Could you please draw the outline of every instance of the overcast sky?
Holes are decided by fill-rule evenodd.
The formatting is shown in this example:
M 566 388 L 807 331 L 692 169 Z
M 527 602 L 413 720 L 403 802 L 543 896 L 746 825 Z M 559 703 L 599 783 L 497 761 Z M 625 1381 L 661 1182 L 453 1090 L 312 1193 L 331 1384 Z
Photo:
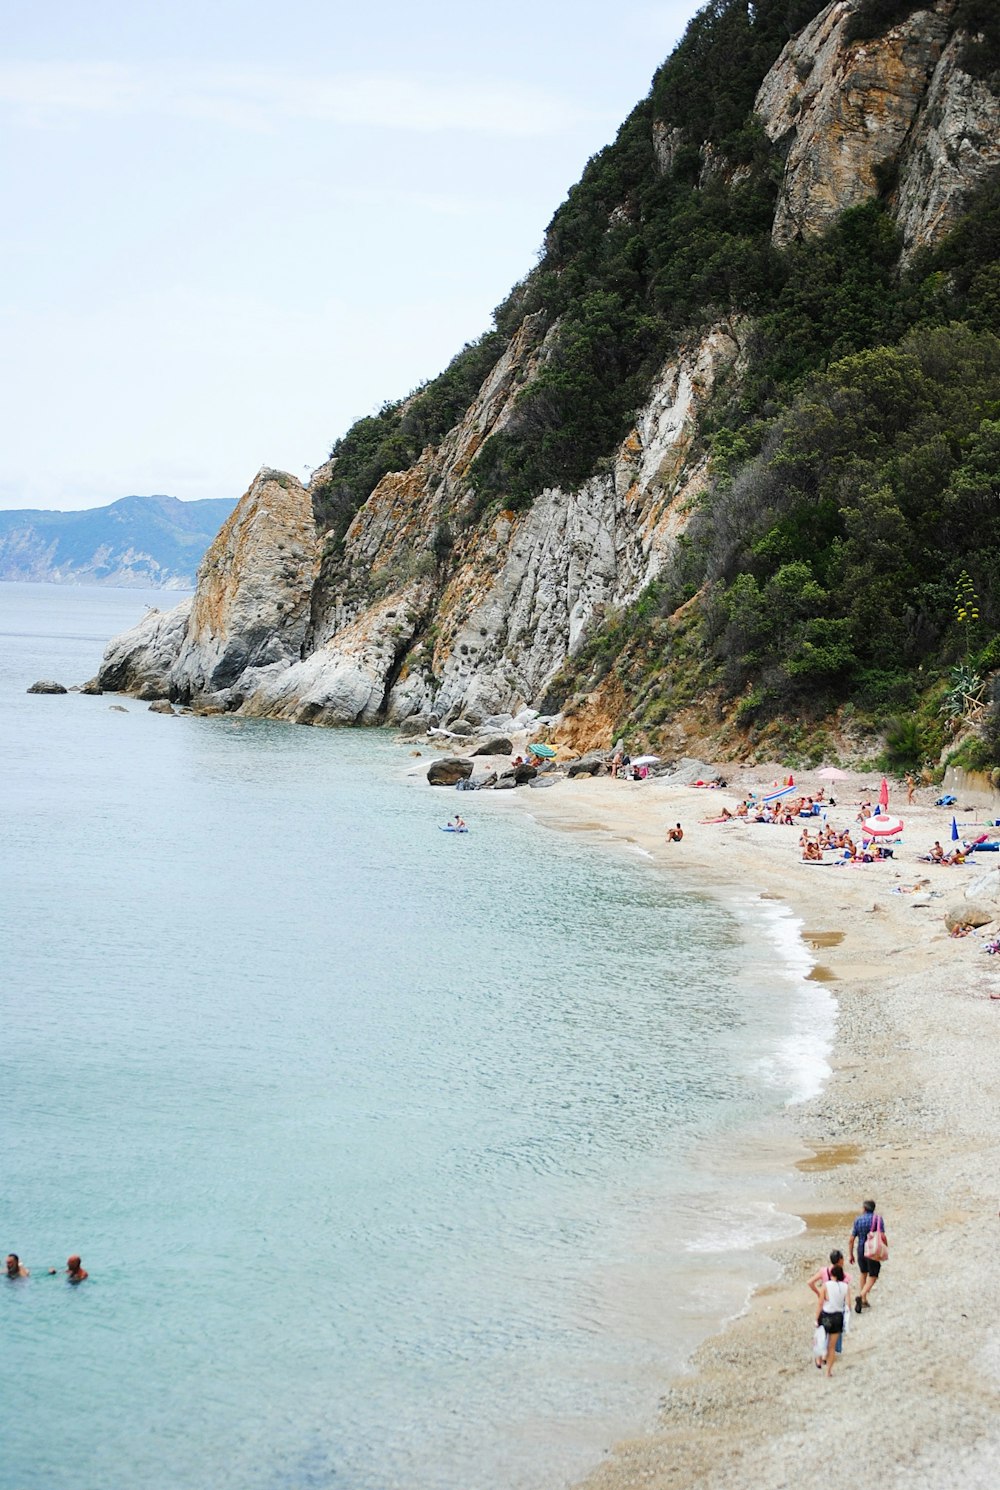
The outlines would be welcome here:
M 502 5 L 442 0 L 49 0 L 34 6 L 6 2 L 0 79 L 4 221 L 0 234 L 0 507 L 86 508 L 132 493 L 169 493 L 180 497 L 239 496 L 265 462 L 304 477 L 352 421 L 440 371 L 462 344 L 488 328 L 493 308 L 534 263 L 546 223 L 589 157 L 610 140 L 699 5 L 692 0 L 508 0 Z

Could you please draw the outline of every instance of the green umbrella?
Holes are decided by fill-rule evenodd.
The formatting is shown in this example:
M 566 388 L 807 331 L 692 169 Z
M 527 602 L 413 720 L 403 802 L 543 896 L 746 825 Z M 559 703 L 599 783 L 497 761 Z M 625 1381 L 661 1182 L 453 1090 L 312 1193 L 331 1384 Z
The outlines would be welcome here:
M 537 757 L 546 758 L 554 758 L 556 755 L 556 750 L 548 744 L 531 744 L 527 747 L 529 752 Z

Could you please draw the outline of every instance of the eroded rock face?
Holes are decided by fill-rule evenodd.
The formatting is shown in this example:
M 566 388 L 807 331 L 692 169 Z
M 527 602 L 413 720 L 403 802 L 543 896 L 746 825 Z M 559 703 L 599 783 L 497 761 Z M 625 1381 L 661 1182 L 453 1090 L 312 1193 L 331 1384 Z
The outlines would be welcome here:
M 845 33 L 856 7 L 855 0 L 836 0 L 788 43 L 760 89 L 754 106 L 770 139 L 787 144 L 786 164 L 773 229 L 774 242 L 782 247 L 797 238 L 815 238 L 827 230 L 844 210 L 877 195 L 884 184 L 879 175 L 895 166 L 918 112 L 925 99 L 949 34 L 955 0 L 942 0 L 914 13 L 876 39 L 846 44 Z
M 135 627 L 113 639 L 106 650 L 97 677 L 97 685 L 102 691 L 139 693 L 149 688 L 154 690 L 153 696 L 167 696 L 170 691 L 170 678 L 185 636 L 192 606 L 190 597 L 168 612 L 152 609 Z
M 959 34 L 950 40 L 936 67 L 913 130 L 902 153 L 895 209 L 906 247 L 904 257 L 908 259 L 917 248 L 935 244 L 947 233 L 960 213 L 965 194 L 1000 166 L 1000 134 L 997 129 L 998 101 L 985 84 L 971 77 L 958 65 L 966 40 Z
M 170 677 L 174 695 L 185 699 L 228 690 L 249 671 L 298 660 L 308 624 L 310 599 L 318 561 L 317 541 L 310 494 L 293 476 L 262 469 L 222 529 L 203 560 L 190 619 Z
M 474 723 L 537 700 L 561 663 L 581 646 L 588 627 L 602 608 L 627 604 L 658 571 L 685 523 L 689 501 L 705 479 L 704 465 L 687 463 L 700 410 L 721 374 L 740 358 L 739 328 L 719 327 L 664 367 L 645 408 L 603 475 L 590 479 L 577 491 L 547 488 L 526 513 L 501 513 L 466 550 L 450 577 L 435 611 L 438 637 L 430 658 L 411 653 L 408 670 L 388 694 L 389 718 L 432 709 L 445 720 L 461 714 Z

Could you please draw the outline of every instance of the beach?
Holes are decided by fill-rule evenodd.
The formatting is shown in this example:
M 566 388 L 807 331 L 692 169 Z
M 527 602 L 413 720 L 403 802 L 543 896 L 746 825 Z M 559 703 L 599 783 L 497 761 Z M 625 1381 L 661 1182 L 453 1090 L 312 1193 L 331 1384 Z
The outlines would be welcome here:
M 756 894 L 783 902 L 801 922 L 803 939 L 817 960 L 812 973 L 835 995 L 838 1011 L 830 1077 L 817 1097 L 785 1108 L 778 1134 L 797 1179 L 779 1201 L 805 1223 L 799 1235 L 765 1247 L 782 1269 L 781 1281 L 758 1290 L 745 1313 L 697 1350 L 689 1372 L 667 1384 L 655 1433 L 616 1444 L 583 1484 L 586 1490 L 697 1486 L 770 1489 L 795 1485 L 853 1486 L 870 1473 L 885 1487 L 993 1486 L 1000 1438 L 1000 1348 L 995 1321 L 996 1282 L 990 1263 L 998 1225 L 997 1097 L 1000 1092 L 1000 961 L 982 951 L 991 929 L 956 940 L 946 931 L 944 909 L 962 899 L 967 882 L 996 862 L 992 854 L 958 868 L 917 862 L 937 838 L 947 844 L 953 810 L 932 806 L 941 788 L 921 787 L 911 807 L 897 786 L 890 805 L 906 819 L 905 837 L 893 859 L 857 868 L 803 864 L 795 826 L 702 822 L 780 778 L 778 767 L 735 772 L 727 766 L 727 790 L 704 790 L 656 778 L 637 783 L 586 777 L 563 781 L 526 799 L 540 823 L 630 845 L 699 890 L 716 895 Z M 866 1312 L 852 1323 L 831 1381 L 813 1368 L 810 1347 L 815 1302 L 805 1283 L 835 1245 L 846 1249 L 853 1219 L 870 1196 L 885 1216 L 891 1251 Z M 837 784 L 830 822 L 854 828 L 859 803 L 879 788 L 870 772 Z M 993 805 L 975 794 L 958 800 L 959 820 L 981 823 Z M 681 821 L 683 842 L 665 843 L 666 828 Z M 808 772 L 797 783 L 807 793 L 822 785 Z

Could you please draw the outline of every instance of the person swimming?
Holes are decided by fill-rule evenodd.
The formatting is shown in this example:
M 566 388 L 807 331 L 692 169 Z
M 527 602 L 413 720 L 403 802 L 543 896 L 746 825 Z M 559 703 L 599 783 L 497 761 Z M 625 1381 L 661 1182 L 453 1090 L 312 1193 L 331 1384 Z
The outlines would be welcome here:
M 75 1254 L 68 1257 L 65 1273 L 68 1283 L 78 1284 L 87 1279 L 90 1274 L 83 1268 L 81 1259 L 79 1255 Z M 56 1275 L 59 1271 L 54 1268 L 49 1268 L 49 1275 Z

